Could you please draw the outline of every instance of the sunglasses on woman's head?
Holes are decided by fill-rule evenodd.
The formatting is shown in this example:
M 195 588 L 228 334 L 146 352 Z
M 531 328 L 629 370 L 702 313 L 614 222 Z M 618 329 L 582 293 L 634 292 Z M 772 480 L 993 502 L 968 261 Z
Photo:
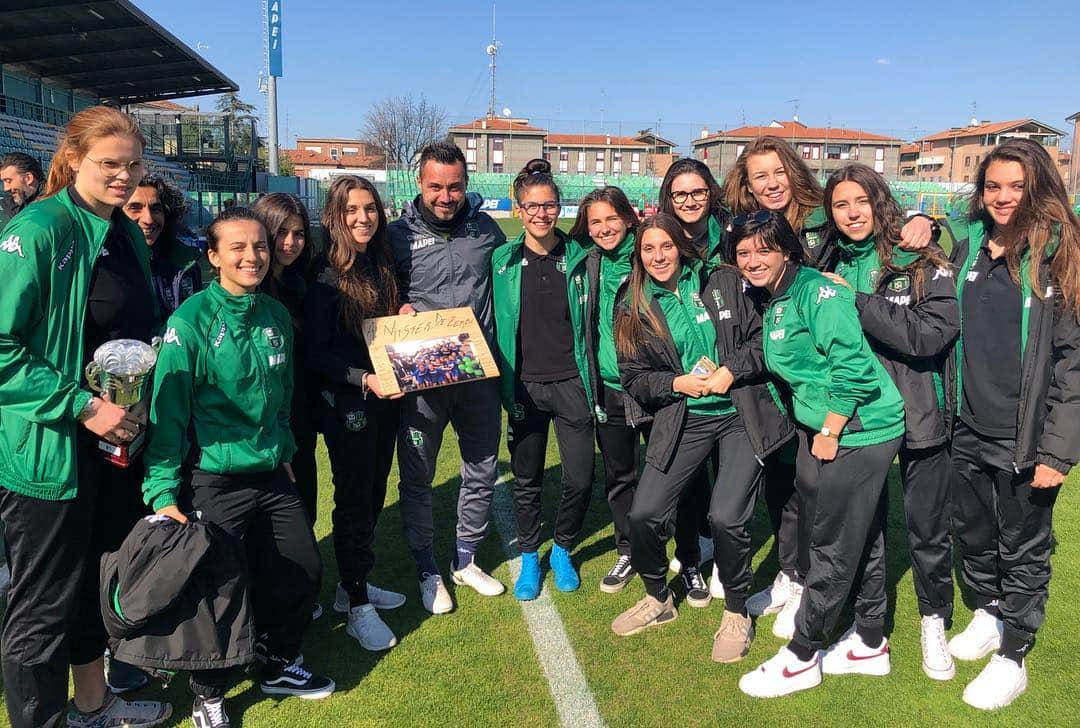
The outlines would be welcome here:
M 762 224 L 770 220 L 775 213 L 769 210 L 759 210 L 751 213 L 745 213 L 735 216 L 732 221 L 733 225 L 740 226 L 744 226 L 751 223 L 758 224 Z

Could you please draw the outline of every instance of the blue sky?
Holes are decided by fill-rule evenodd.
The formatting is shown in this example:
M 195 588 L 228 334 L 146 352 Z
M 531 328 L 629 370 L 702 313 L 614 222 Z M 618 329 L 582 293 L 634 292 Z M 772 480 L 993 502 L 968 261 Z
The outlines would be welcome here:
M 907 138 L 967 123 L 973 114 L 992 121 L 1031 117 L 1071 133 L 1066 117 L 1080 110 L 1080 57 L 1075 48 L 1080 2 L 1051 0 L 1036 5 L 988 0 L 980 2 L 798 3 L 654 2 L 593 0 L 499 1 L 496 8 L 499 41 L 497 106 L 557 132 L 630 133 L 650 125 L 683 146 L 704 127 L 714 130 L 791 118 L 797 103 L 799 118 L 808 125 L 853 128 Z M 291 146 L 296 134 L 356 136 L 370 105 L 393 94 L 422 93 L 445 109 L 452 122 L 477 118 L 486 112 L 490 87 L 485 49 L 491 38 L 491 0 L 384 2 L 360 1 L 284 0 L 284 77 L 278 82 L 282 146 Z M 241 85 L 242 98 L 265 108 L 256 86 L 263 55 L 260 1 L 134 0 L 137 5 Z

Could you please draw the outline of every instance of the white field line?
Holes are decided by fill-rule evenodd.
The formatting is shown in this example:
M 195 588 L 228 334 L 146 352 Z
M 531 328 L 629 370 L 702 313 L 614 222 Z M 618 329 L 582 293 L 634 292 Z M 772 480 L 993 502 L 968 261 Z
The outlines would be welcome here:
M 605 725 L 568 638 L 562 621 L 549 593 L 549 586 L 545 583 L 539 596 L 536 600 L 520 602 L 535 650 L 549 685 L 561 725 L 567 728 L 601 728 Z M 508 558 L 511 575 L 510 590 L 520 573 L 521 562 L 517 544 L 513 497 L 510 487 L 500 487 L 512 481 L 513 475 L 508 473 L 501 476 L 497 482 L 492 510 L 493 518 Z

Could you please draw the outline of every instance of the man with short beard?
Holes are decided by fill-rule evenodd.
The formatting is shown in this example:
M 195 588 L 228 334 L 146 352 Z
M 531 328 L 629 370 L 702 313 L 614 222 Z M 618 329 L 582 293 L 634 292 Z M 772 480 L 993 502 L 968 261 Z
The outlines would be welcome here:
M 0 156 L 0 181 L 6 194 L 0 202 L 0 228 L 23 209 L 36 199 L 44 183 L 44 174 L 38 161 L 25 153 L 14 152 Z
M 454 604 L 442 581 L 433 552 L 432 482 L 446 424 L 453 424 L 461 451 L 461 482 L 457 505 L 456 553 L 450 568 L 454 583 L 471 587 L 484 596 L 500 595 L 506 588 L 475 564 L 475 550 L 486 534 L 495 483 L 501 420 L 498 382 L 492 378 L 408 394 L 402 402 L 397 454 L 401 479 L 399 490 L 405 535 L 415 560 L 424 608 L 435 615 L 452 611 Z M 405 205 L 400 219 L 387 226 L 400 284 L 401 314 L 469 306 L 491 346 L 494 332 L 490 263 L 492 251 L 506 240 L 498 225 L 480 209 L 480 197 L 466 194 L 468 179 L 464 155 L 456 145 L 446 141 L 429 144 L 420 153 L 418 197 Z

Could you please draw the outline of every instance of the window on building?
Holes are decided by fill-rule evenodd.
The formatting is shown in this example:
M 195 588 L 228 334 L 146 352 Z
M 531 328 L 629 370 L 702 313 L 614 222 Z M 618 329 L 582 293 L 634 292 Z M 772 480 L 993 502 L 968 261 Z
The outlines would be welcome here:
M 359 149 L 356 147 L 343 147 L 341 152 L 345 155 L 355 155 L 359 154 Z
M 569 152 L 565 150 L 559 150 L 559 171 L 564 172 L 568 171 L 568 164 Z
M 735 153 L 736 158 L 742 155 L 742 154 L 745 149 L 745 145 L 737 145 L 736 148 L 736 155 Z
M 821 156 L 821 145 L 814 145 L 811 150 L 811 158 L 814 160 L 819 160 Z
M 477 141 L 475 137 L 471 137 L 467 139 L 467 149 L 476 149 L 477 145 Z
M 631 159 L 631 174 L 636 175 L 640 174 L 640 153 L 633 151 Z
M 969 175 L 964 175 L 963 177 L 963 181 L 964 183 L 968 183 L 970 180 L 970 179 Z
M 579 151 L 577 155 L 577 172 L 580 174 L 584 174 L 586 165 L 586 153 L 583 151 Z
M 969 168 L 971 164 L 971 157 L 972 156 L 968 155 L 964 157 L 964 166 L 965 168 Z
M 811 151 L 811 147 L 808 145 L 802 145 L 802 155 L 803 159 L 810 159 Z
M 841 147 L 838 145 L 826 145 L 826 159 L 835 160 L 839 160 L 841 157 Z
M 621 152 L 613 152 L 613 161 L 612 168 L 613 174 L 621 174 L 622 168 L 622 156 Z
M 467 164 L 475 165 L 476 161 L 476 149 L 466 149 L 466 160 Z
M 605 153 L 602 151 L 595 153 L 595 171 L 598 173 L 603 173 L 605 170 Z
M 492 138 L 492 150 L 503 151 L 504 147 L 504 139 L 500 138 Z
M 885 159 L 885 149 L 881 147 L 875 148 L 875 160 L 882 161 Z
M 503 173 L 503 165 L 500 161 L 500 163 L 492 163 L 492 173 Z
M 330 155 L 331 159 L 335 160 L 339 160 L 339 149 L 336 147 L 330 147 Z
M 471 172 L 475 172 L 477 169 L 477 165 L 474 163 L 470 164 L 467 164 L 467 171 Z
M 860 147 L 856 146 L 850 147 L 851 153 L 850 158 L 854 160 L 858 160 L 859 158 Z

